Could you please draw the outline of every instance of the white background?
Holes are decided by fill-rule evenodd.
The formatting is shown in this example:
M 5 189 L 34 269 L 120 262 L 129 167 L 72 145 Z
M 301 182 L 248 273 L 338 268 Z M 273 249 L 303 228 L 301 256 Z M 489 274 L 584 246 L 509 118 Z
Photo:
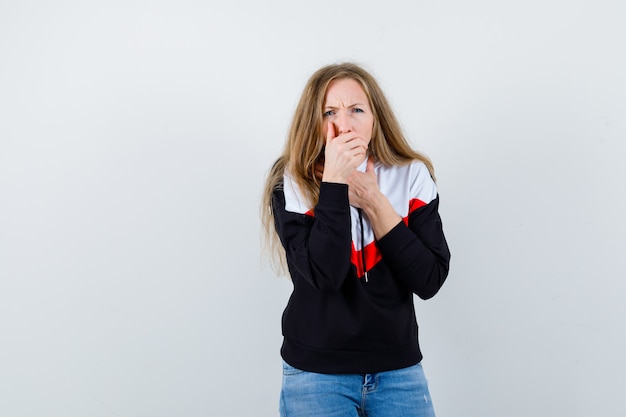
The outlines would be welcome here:
M 281 149 L 295 104 L 309 75 L 322 65 L 351 59 L 377 76 L 413 145 L 433 158 L 437 172 L 443 221 L 453 256 L 450 277 L 436 298 L 417 304 L 426 369 L 438 416 L 624 416 L 626 286 L 625 281 L 626 75 L 626 5 L 622 0 L 428 1 L 137 1 L 20 0 L 0 2 L 0 414 L 4 417 L 277 416 L 280 381 L 280 316 L 290 290 L 290 281 L 276 276 L 263 261 L 260 246 L 259 201 L 264 176 Z

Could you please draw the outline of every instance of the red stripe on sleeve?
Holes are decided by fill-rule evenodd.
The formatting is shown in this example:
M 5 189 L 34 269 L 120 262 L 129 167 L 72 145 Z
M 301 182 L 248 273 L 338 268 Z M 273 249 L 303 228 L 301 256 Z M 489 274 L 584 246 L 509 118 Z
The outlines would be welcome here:
M 423 201 L 418 199 L 413 199 L 409 201 L 409 214 L 410 214 L 416 210 L 426 205 L 427 204 Z
M 418 199 L 413 199 L 409 201 L 409 212 L 406 217 L 402 219 L 404 223 L 408 226 L 408 223 L 409 215 L 413 212 L 427 204 L 423 201 Z

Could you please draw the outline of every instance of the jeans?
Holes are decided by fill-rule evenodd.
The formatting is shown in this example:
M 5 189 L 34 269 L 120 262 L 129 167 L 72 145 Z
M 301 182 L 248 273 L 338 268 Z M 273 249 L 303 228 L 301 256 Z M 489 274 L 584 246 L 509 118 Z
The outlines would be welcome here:
M 304 371 L 294 368 L 283 361 L 283 380 L 280 401 L 280 417 L 435 417 L 426 379 L 421 364 L 402 369 L 372 374 L 321 374 Z

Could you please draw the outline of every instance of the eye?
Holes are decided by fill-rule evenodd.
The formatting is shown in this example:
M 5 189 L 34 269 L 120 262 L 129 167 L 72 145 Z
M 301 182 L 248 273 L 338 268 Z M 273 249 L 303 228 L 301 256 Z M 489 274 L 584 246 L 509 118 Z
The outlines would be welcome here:
M 353 112 L 358 113 L 364 113 L 364 110 L 360 108 L 353 108 Z
M 324 111 L 323 116 L 324 118 L 330 116 L 334 115 L 334 111 L 333 110 L 329 110 L 325 112 Z

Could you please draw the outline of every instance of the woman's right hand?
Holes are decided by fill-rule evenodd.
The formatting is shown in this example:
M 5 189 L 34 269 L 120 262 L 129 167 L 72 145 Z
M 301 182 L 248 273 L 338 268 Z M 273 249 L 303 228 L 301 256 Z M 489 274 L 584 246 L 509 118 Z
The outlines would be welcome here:
M 334 124 L 332 122 L 328 122 L 325 152 L 324 170 L 322 178 L 323 182 L 347 183 L 347 179 L 366 158 L 368 143 L 365 139 L 354 132 L 349 132 L 336 136 Z

